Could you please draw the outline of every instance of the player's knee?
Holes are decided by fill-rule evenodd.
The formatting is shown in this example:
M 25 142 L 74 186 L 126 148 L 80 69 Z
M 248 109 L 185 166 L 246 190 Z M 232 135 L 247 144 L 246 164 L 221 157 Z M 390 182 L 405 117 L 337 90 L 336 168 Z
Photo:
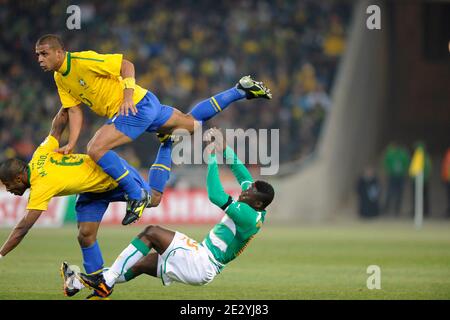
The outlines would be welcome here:
M 195 130 L 199 127 L 201 127 L 201 122 L 197 121 L 191 114 L 180 114 L 178 118 L 179 121 L 179 125 L 175 128 L 179 130 L 186 130 L 190 133 L 188 134 L 193 134 Z
M 156 237 L 158 231 L 158 227 L 153 225 L 150 225 L 146 227 L 145 228 L 138 237 L 142 239 L 144 239 L 151 243 L 153 242 L 153 241 Z
M 88 230 L 82 229 L 80 229 L 78 235 L 78 239 L 79 245 L 83 248 L 89 247 L 95 244 L 96 239 L 96 235 L 95 233 Z
M 98 161 L 104 154 L 108 150 L 104 150 L 104 148 L 95 143 L 89 142 L 87 146 L 87 153 L 94 161 Z

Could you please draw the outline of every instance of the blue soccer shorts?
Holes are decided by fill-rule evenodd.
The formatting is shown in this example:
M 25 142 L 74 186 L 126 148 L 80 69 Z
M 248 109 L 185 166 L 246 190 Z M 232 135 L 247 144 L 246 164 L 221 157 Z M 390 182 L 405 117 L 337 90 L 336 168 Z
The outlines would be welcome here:
M 160 127 L 166 123 L 174 112 L 174 108 L 166 105 L 162 105 L 156 96 L 149 91 L 147 93 L 136 106 L 138 111 L 136 115 L 134 115 L 130 112 L 128 116 L 116 114 L 113 118 L 107 120 L 105 124 L 114 124 L 117 130 L 134 140 L 145 132 L 155 132 Z

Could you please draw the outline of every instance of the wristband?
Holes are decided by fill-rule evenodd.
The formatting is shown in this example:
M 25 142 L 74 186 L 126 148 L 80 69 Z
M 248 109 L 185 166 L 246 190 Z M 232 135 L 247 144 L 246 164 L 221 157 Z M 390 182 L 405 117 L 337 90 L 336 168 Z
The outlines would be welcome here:
M 130 77 L 123 79 L 123 81 L 125 89 L 135 89 L 135 79 Z

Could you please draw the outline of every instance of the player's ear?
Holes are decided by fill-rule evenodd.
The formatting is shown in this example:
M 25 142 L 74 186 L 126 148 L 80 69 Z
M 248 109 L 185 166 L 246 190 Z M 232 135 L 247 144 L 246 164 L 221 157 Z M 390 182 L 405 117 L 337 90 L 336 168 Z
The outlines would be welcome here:
M 19 174 L 15 177 L 14 182 L 17 183 L 21 183 L 22 182 L 22 178 L 20 174 Z
M 264 207 L 264 203 L 261 201 L 257 200 L 254 202 L 254 206 L 258 209 L 263 209 Z

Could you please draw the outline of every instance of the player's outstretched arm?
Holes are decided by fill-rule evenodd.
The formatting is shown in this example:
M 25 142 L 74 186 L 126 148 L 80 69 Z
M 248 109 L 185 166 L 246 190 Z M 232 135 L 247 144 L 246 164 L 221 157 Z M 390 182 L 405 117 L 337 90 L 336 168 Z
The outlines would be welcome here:
M 225 206 L 229 202 L 230 196 L 225 192 L 221 183 L 220 178 L 216 155 L 215 153 L 211 153 L 208 160 L 207 183 L 207 190 L 208 196 L 210 201 L 216 205 L 221 208 Z
M 4 256 L 14 249 L 23 239 L 28 232 L 40 216 L 43 211 L 39 210 L 28 210 L 24 217 L 21 220 L 15 227 L 12 231 L 8 238 L 3 245 L 0 250 L 0 256 Z
M 231 148 L 227 145 L 223 135 L 222 131 L 216 128 L 210 128 L 206 134 L 206 140 L 210 141 L 214 139 L 214 148 L 218 156 L 222 154 L 225 159 L 225 162 L 230 168 L 235 177 L 243 190 L 246 190 L 251 183 L 253 183 L 253 179 L 250 173 L 246 167 Z
M 69 139 L 68 143 L 64 146 L 56 150 L 56 151 L 60 153 L 67 154 L 71 153 L 75 147 L 80 134 L 83 120 L 83 115 L 80 104 L 79 105 L 67 108 L 68 112 L 69 126 Z
M 227 146 L 223 152 L 225 159 L 225 163 L 228 164 L 232 172 L 240 185 L 242 190 L 246 190 L 250 184 L 254 181 L 250 173 L 246 167 L 229 146 Z

